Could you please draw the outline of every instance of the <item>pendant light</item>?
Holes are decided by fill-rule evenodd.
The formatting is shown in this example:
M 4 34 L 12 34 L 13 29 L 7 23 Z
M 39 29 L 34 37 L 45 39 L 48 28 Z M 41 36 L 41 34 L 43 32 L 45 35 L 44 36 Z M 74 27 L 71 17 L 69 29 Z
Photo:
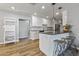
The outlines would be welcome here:
M 60 24 L 62 24 L 62 11 L 61 13 L 62 7 L 59 7 L 58 10 L 59 10 L 59 14 L 61 18 L 60 20 Z
M 54 5 L 57 3 L 52 3 L 53 9 L 53 20 L 55 20 L 54 13 Z
M 56 20 L 54 16 L 54 7 L 56 3 L 52 3 L 53 11 L 53 16 L 52 20 L 53 22 L 53 31 L 54 29 L 53 33 L 55 33 L 55 24 Z

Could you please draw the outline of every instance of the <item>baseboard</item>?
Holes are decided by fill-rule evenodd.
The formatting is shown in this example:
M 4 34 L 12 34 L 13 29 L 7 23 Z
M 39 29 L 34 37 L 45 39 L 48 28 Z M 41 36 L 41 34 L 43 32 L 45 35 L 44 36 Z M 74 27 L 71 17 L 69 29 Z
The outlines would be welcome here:
M 19 38 L 19 40 L 22 39 L 28 39 L 28 37 L 23 37 L 25 38 Z
M 38 39 L 30 39 L 33 40 L 40 40 Z

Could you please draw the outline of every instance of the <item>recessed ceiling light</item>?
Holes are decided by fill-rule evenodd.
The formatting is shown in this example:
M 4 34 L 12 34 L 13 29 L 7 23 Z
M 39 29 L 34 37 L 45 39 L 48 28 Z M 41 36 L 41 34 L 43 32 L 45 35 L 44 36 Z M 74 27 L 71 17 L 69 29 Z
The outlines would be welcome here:
M 34 14 L 35 15 L 37 15 L 36 11 Z
M 59 12 L 56 12 L 56 15 L 59 15 Z
M 48 18 L 48 16 L 45 17 Z
M 45 9 L 45 6 L 42 6 L 42 9 Z
M 13 10 L 15 10 L 15 7 L 13 6 L 10 8 Z

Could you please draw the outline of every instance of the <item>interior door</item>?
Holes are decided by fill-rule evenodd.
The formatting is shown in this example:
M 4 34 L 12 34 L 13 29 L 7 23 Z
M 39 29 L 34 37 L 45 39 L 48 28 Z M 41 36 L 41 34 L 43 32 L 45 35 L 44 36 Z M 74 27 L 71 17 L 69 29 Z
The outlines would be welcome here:
M 20 20 L 19 23 L 19 38 L 28 38 L 29 36 L 29 20 Z

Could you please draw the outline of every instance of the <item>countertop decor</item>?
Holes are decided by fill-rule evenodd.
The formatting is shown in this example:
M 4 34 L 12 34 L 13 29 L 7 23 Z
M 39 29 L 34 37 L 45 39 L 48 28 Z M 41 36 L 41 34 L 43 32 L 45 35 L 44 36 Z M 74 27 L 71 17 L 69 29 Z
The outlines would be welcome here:
M 62 27 L 64 27 L 63 30 L 65 32 L 69 32 L 71 28 L 71 25 L 67 24 Z

